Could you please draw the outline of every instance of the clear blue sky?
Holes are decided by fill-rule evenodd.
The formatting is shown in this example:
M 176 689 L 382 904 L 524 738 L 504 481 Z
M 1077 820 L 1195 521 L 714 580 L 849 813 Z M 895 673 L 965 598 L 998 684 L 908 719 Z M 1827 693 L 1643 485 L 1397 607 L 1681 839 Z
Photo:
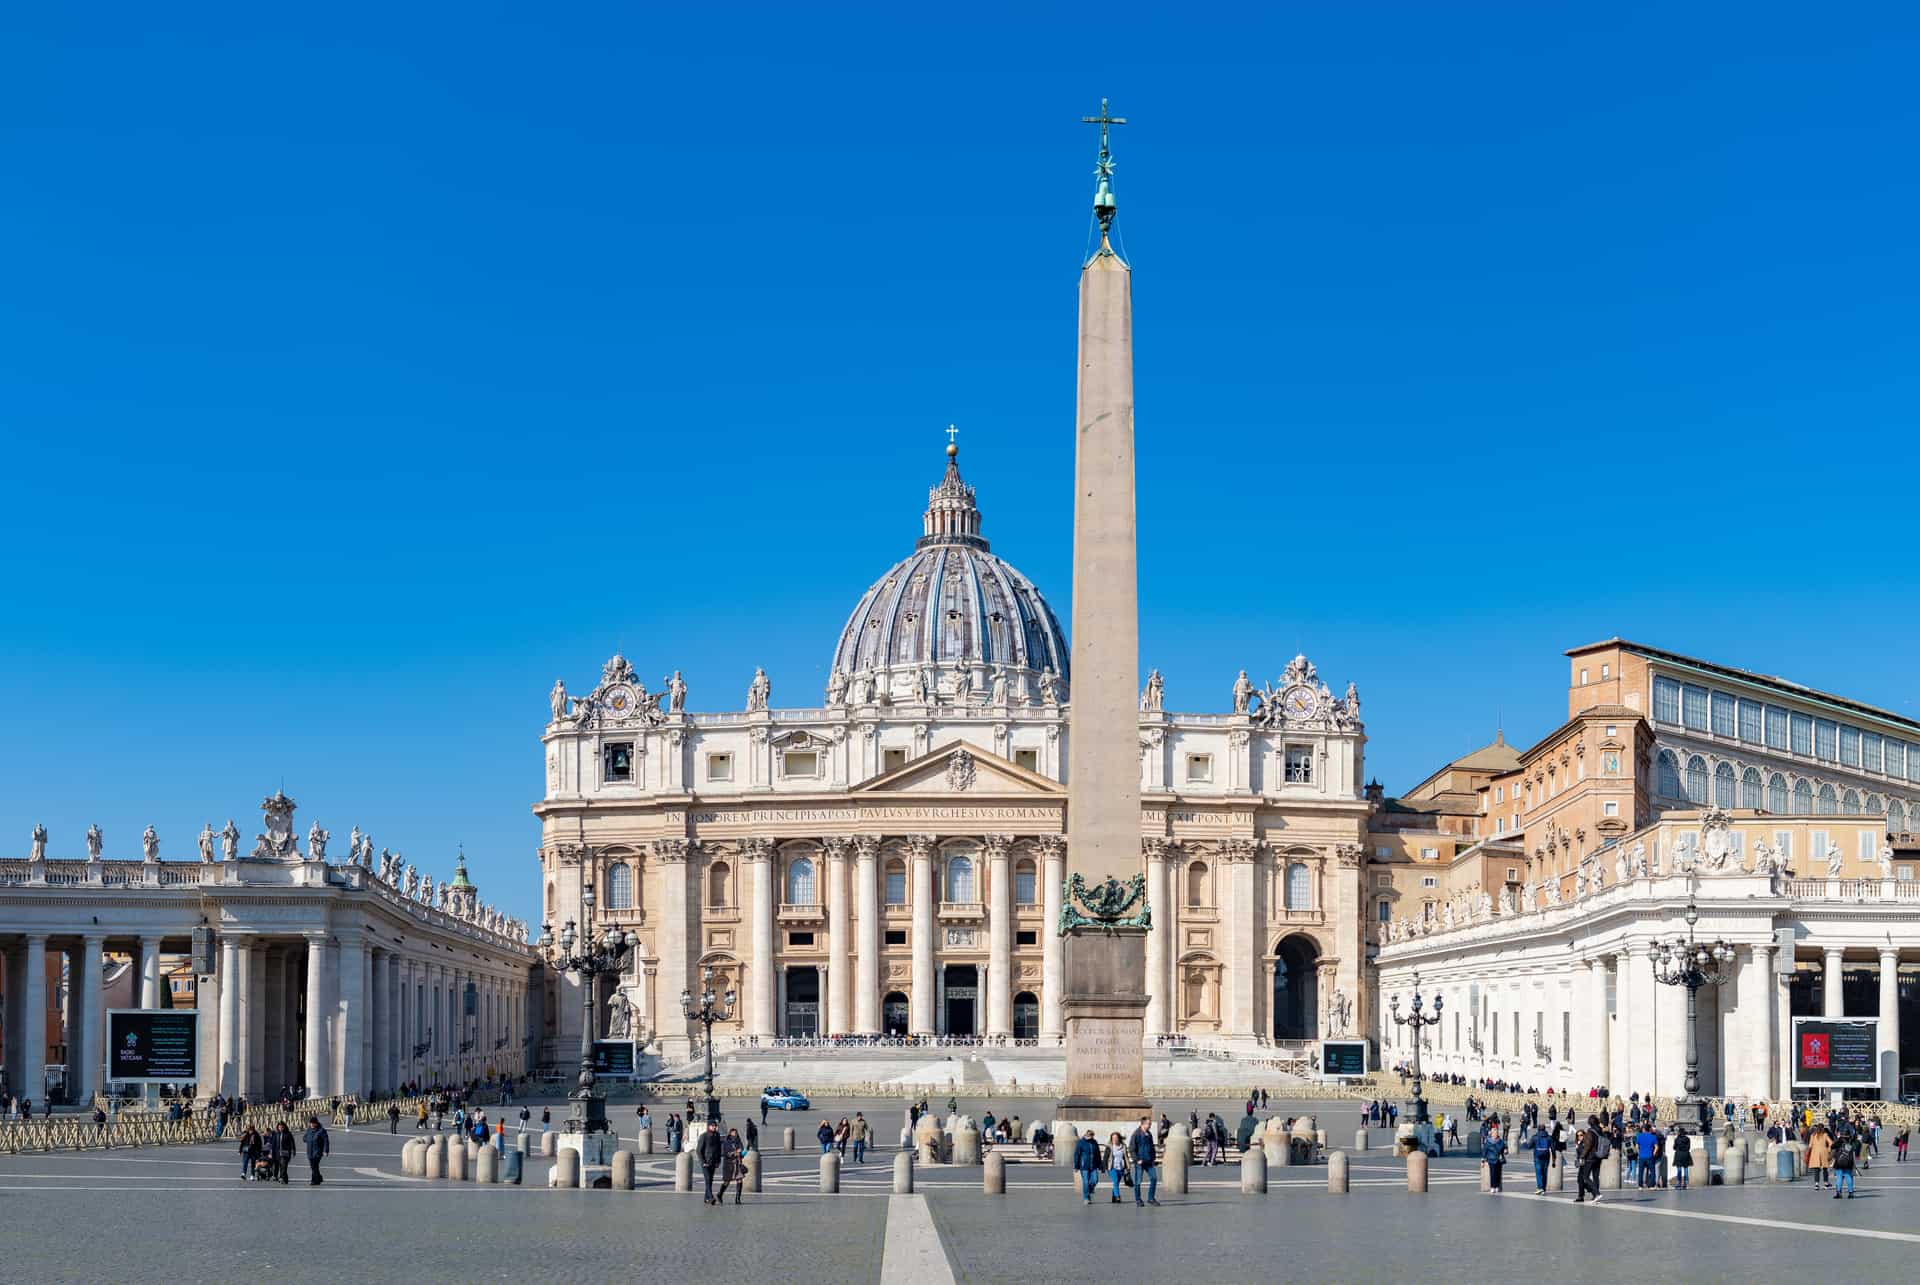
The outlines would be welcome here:
M 1174 708 L 1221 709 L 1239 667 L 1270 678 L 1297 649 L 1365 697 L 1371 772 L 1398 789 L 1505 725 L 1523 743 L 1564 714 L 1564 647 L 1618 633 L 1920 713 L 1911 670 L 1920 594 L 1915 568 L 1920 21 L 1909 6 L 1632 6 L 1581 16 L 1530 5 L 1192 8 L 701 9 L 477 6 L 16 7 L 0 18 L 0 422 L 7 482 L 0 508 L 0 850 L 23 854 L 35 820 L 70 854 L 96 819 L 122 857 L 150 821 L 176 856 L 205 819 L 255 827 L 257 801 L 280 783 L 340 838 L 355 824 L 442 875 L 463 842 L 484 895 L 531 917 L 547 686 L 586 686 L 618 643 L 647 678 L 683 668 L 697 708 L 739 708 L 754 665 L 767 666 L 779 704 L 816 700 L 834 637 L 863 587 L 909 548 L 952 420 L 994 544 L 1068 613 L 1075 272 L 1086 245 L 1094 136 L 1077 118 L 1112 96 L 1125 243 L 1135 266 L 1143 663 L 1163 669 Z

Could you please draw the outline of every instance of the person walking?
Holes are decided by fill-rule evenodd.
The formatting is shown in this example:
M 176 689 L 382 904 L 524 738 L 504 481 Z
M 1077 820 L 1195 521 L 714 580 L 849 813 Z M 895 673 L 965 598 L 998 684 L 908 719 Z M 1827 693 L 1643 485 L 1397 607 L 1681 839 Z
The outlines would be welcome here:
M 823 1117 L 816 1133 L 816 1137 L 820 1145 L 820 1150 L 823 1155 L 833 1149 L 835 1134 L 833 1126 Z
M 869 1131 L 869 1126 L 862 1113 L 857 1112 L 850 1126 L 850 1136 L 853 1149 L 853 1160 L 855 1164 L 864 1163 Z
M 761 1124 L 764 1125 L 768 1123 L 769 1104 L 766 1095 L 763 1093 L 760 1103 Z
M 274 1176 L 282 1186 L 289 1185 L 290 1168 L 296 1149 L 296 1140 L 287 1122 L 283 1119 L 274 1132 L 276 1144 L 275 1169 Z
M 738 1130 L 730 1127 L 722 1145 L 721 1185 L 714 1204 L 723 1204 L 728 1184 L 734 1185 L 736 1206 L 742 1203 L 746 1170 L 744 1149 Z
M 262 1152 L 262 1144 L 259 1134 L 251 1127 L 247 1127 L 239 1137 L 238 1147 L 241 1163 L 241 1176 L 243 1181 L 251 1180 L 254 1176 L 254 1167 Z
M 1122 1181 L 1128 1177 L 1128 1165 L 1126 1144 L 1120 1133 L 1114 1131 L 1110 1136 L 1107 1152 L 1107 1167 L 1111 1177 L 1112 1187 L 1111 1203 L 1121 1203 L 1119 1192 Z
M 317 1115 L 309 1115 L 308 1128 L 302 1136 L 311 1174 L 309 1186 L 320 1185 L 323 1181 L 321 1173 L 321 1161 L 329 1153 L 330 1145 L 328 1134 Z
M 397 1101 L 390 1104 L 388 1109 L 389 1129 L 390 1135 L 397 1134 L 397 1124 L 402 1115 Z
M 1831 1171 L 1833 1163 L 1833 1139 L 1822 1122 L 1812 1125 L 1806 1144 L 1806 1163 L 1816 1191 L 1823 1186 L 1830 1187 L 1834 1185 Z
M 745 1148 L 747 1152 L 756 1152 L 760 1151 L 758 1130 L 750 1116 L 746 1121 Z
M 1076 1143 L 1073 1155 L 1073 1168 L 1081 1177 L 1084 1204 L 1091 1205 L 1091 1195 L 1097 1184 L 1101 1168 L 1100 1148 L 1092 1129 L 1088 1129 Z
M 850 1137 L 851 1129 L 849 1121 L 844 1117 L 842 1117 L 834 1132 L 834 1147 L 844 1160 Z
M 426 1130 L 429 1118 L 429 1111 L 426 1099 L 421 1099 L 417 1105 L 416 1114 L 416 1133 Z
M 1536 1195 L 1544 1195 L 1547 1189 L 1549 1165 L 1557 1162 L 1554 1135 L 1545 1130 L 1536 1130 L 1533 1135 L 1531 1149 L 1536 1181 Z
M 1672 1152 L 1673 1178 L 1676 1189 L 1684 1190 L 1688 1187 L 1692 1162 L 1692 1147 L 1690 1135 L 1683 1124 L 1677 1128 L 1672 1144 Z
M 669 1153 L 677 1154 L 681 1151 L 684 1138 L 684 1124 L 678 1113 L 670 1113 L 666 1129 L 668 1148 Z
M 1591 1191 L 1591 1199 L 1597 1203 L 1601 1198 L 1598 1178 L 1600 1163 L 1607 1153 L 1608 1144 L 1600 1130 L 1598 1117 L 1590 1115 L 1586 1128 L 1579 1130 L 1576 1136 L 1576 1169 L 1577 1191 L 1575 1203 L 1584 1203 Z
M 1897 1163 L 1904 1163 L 1907 1159 L 1910 1135 L 1910 1126 L 1903 1126 L 1894 1139 L 1894 1145 Z
M 704 1203 L 711 1205 L 717 1204 L 713 1189 L 714 1176 L 724 1158 L 724 1141 L 718 1131 L 717 1123 L 709 1121 L 697 1144 L 697 1158 L 702 1168 L 705 1181 L 705 1192 Z
M 1829 1185 L 1834 1188 L 1834 1199 L 1840 1199 L 1843 1193 L 1847 1199 L 1853 1199 L 1855 1187 L 1855 1172 L 1858 1150 L 1856 1138 L 1851 1134 L 1844 1134 L 1833 1142 L 1831 1160 L 1832 1178 Z
M 1657 1136 L 1643 1118 L 1634 1136 L 1634 1144 L 1637 1161 L 1636 1170 L 1638 1187 L 1644 1189 L 1654 1186 L 1655 1169 L 1654 1160 L 1658 1142 Z
M 1508 1152 L 1508 1145 L 1499 1127 L 1495 1125 L 1483 1132 L 1483 1159 L 1487 1166 L 1490 1185 L 1490 1194 L 1500 1194 L 1503 1190 L 1502 1181 L 1504 1165 Z
M 1157 1196 L 1158 1174 L 1156 1142 L 1151 1115 L 1142 1117 L 1128 1144 L 1135 1170 L 1134 1194 L 1137 1208 L 1147 1205 L 1158 1206 Z

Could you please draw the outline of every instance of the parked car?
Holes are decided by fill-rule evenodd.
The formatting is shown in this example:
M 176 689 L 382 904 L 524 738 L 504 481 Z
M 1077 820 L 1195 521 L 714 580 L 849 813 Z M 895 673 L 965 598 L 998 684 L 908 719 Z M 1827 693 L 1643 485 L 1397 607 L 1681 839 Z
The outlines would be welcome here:
M 810 1110 L 810 1101 L 805 1095 L 789 1088 L 769 1086 L 762 1090 L 761 1104 L 766 1108 L 784 1110 Z

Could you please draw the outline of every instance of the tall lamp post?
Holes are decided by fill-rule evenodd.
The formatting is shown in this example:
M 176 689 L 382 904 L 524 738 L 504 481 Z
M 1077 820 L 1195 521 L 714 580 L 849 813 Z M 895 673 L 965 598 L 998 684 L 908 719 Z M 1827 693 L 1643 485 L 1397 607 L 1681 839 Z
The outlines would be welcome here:
M 715 1087 L 712 1026 L 732 1018 L 737 996 L 732 988 L 717 997 L 713 989 L 713 970 L 710 966 L 703 969 L 701 994 L 696 996 L 690 991 L 683 991 L 680 999 L 687 1020 L 700 1022 L 704 1027 L 706 1120 L 717 1125 L 721 1120 Z
M 1428 1123 L 1427 1106 L 1422 1092 L 1424 1080 L 1421 1070 L 1420 1052 L 1423 1027 L 1437 1026 L 1442 1019 L 1443 996 L 1434 997 L 1432 1015 L 1422 1015 L 1423 998 L 1419 991 L 1420 975 L 1416 971 L 1412 977 L 1413 992 L 1410 1013 L 1403 1016 L 1399 1010 L 1400 1001 L 1397 992 L 1390 1000 L 1391 1015 L 1396 1024 L 1411 1029 L 1413 1036 L 1413 1083 L 1415 1123 Z
M 639 942 L 636 935 L 609 925 L 598 939 L 593 933 L 594 889 L 589 881 L 582 889 L 582 916 L 577 933 L 575 920 L 566 920 L 556 940 L 549 924 L 544 924 L 540 945 L 550 965 L 560 972 L 574 972 L 580 977 L 583 1011 L 578 1088 L 569 1096 L 576 1110 L 567 1122 L 567 1131 L 585 1134 L 608 1131 L 604 1097 L 594 1092 L 593 1043 L 596 1025 L 595 996 L 597 976 L 623 970 L 626 959 Z
M 1703 1136 L 1711 1127 L 1707 1102 L 1699 1096 L 1697 1012 L 1697 993 L 1703 986 L 1723 984 L 1730 975 L 1728 967 L 1735 958 L 1735 947 L 1723 939 L 1700 943 L 1694 939 L 1699 910 L 1691 893 L 1685 911 L 1687 936 L 1654 943 L 1650 956 L 1655 979 L 1660 984 L 1684 986 L 1687 992 L 1687 1054 L 1683 1096 L 1676 1101 L 1676 1114 L 1683 1122 L 1691 1114 Z

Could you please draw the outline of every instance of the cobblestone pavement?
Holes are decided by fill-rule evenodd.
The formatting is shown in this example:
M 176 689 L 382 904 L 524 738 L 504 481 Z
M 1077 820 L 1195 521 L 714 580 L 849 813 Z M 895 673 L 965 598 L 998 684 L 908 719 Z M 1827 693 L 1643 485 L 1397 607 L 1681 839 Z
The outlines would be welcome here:
M 596 1279 L 625 1274 L 847 1282 L 956 1281 L 1127 1281 L 1157 1279 L 1397 1280 L 1439 1274 L 1481 1281 L 1503 1272 L 1586 1281 L 1663 1278 L 1693 1281 L 1791 1279 L 1914 1280 L 1920 1244 L 1920 1167 L 1883 1162 L 1861 1176 L 1859 1199 L 1835 1202 L 1806 1183 L 1608 1194 L 1602 1205 L 1575 1207 L 1568 1196 L 1533 1197 L 1530 1167 L 1510 1166 L 1507 1196 L 1481 1195 L 1476 1160 L 1456 1155 L 1434 1162 L 1429 1195 L 1406 1193 L 1403 1164 L 1381 1149 L 1352 1157 L 1352 1194 L 1327 1195 L 1324 1166 L 1274 1170 L 1267 1196 L 1241 1196 L 1236 1165 L 1193 1169 L 1191 1193 L 1154 1209 L 1081 1202 L 1064 1167 L 1009 1165 L 1009 1196 L 985 1196 L 977 1169 L 920 1168 L 913 1198 L 891 1196 L 892 1145 L 877 1147 L 866 1166 L 845 1165 L 840 1196 L 818 1193 L 818 1149 L 809 1139 L 820 1118 L 864 1111 L 891 1144 L 901 1123 L 899 1103 L 834 1101 L 792 1117 L 797 1150 L 781 1148 L 782 1113 L 763 1132 L 766 1190 L 740 1207 L 710 1208 L 673 1189 L 672 1157 L 641 1157 L 636 1193 L 548 1190 L 545 1163 L 534 1157 L 520 1188 L 410 1179 L 399 1175 L 400 1136 L 377 1129 L 336 1130 L 324 1186 L 270 1187 L 242 1182 L 229 1144 L 0 1158 L 0 1198 L 6 1209 L 5 1279 L 28 1281 Z M 1293 1109 L 1319 1113 L 1334 1142 L 1351 1142 L 1356 1110 L 1317 1101 Z M 995 1103 L 1031 1119 L 1046 1115 L 1046 1103 Z M 631 1136 L 632 1106 L 616 1103 L 613 1122 Z M 726 1103 L 729 1118 L 744 1122 L 747 1103 Z M 1167 1114 L 1183 1119 L 1188 1104 L 1166 1103 Z

